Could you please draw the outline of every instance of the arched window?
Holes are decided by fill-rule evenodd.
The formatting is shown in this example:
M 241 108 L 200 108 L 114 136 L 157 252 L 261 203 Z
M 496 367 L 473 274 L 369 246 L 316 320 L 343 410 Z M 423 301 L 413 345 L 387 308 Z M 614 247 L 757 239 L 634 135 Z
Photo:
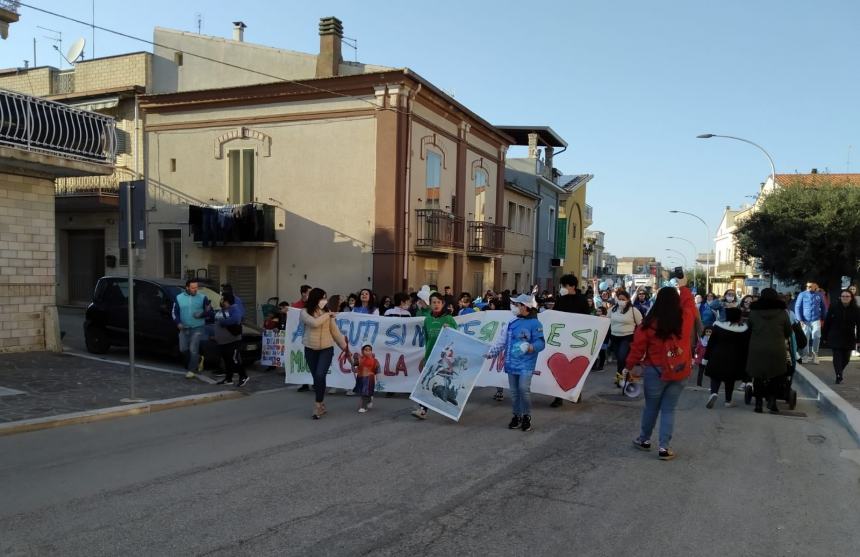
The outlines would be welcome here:
M 486 217 L 486 204 L 487 190 L 489 186 L 489 177 L 487 171 L 482 168 L 476 168 L 473 176 L 475 191 L 475 211 L 474 216 L 476 221 L 484 221 Z

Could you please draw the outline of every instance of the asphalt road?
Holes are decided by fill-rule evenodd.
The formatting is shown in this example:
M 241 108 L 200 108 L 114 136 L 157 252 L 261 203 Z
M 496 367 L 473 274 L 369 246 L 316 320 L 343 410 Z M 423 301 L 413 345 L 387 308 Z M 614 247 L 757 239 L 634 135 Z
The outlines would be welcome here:
M 674 446 L 679 458 L 668 463 L 632 447 L 639 416 L 639 405 L 594 396 L 610 390 L 606 374 L 590 378 L 583 404 L 551 410 L 546 397 L 536 397 L 535 429 L 528 433 L 506 430 L 509 404 L 490 401 L 491 389 L 476 390 L 460 425 L 436 415 L 421 423 L 408 414 L 412 405 L 405 398 L 379 399 L 371 413 L 359 415 L 355 398 L 329 397 L 329 414 L 319 421 L 309 420 L 313 397 L 289 389 L 216 404 L 0 438 L 0 555 L 530 555 L 534 554 L 704 556 L 858 555 L 860 546 L 856 530 L 860 513 L 860 450 L 839 424 L 805 400 L 799 407 L 808 417 L 756 415 L 747 407 L 704 409 L 705 393 L 687 389 L 681 399 Z

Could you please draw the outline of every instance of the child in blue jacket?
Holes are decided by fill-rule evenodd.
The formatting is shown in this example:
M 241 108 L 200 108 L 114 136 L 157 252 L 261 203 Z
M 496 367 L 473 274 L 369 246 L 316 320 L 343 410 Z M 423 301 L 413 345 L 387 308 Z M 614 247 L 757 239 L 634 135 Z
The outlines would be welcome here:
M 524 294 L 511 300 L 511 310 L 515 317 L 509 322 L 487 354 L 487 358 L 494 358 L 504 351 L 505 357 L 505 371 L 508 375 L 510 391 L 512 396 L 513 416 L 508 429 L 531 430 L 530 386 L 538 355 L 546 347 L 542 326 L 537 316 L 536 304 L 531 296 Z

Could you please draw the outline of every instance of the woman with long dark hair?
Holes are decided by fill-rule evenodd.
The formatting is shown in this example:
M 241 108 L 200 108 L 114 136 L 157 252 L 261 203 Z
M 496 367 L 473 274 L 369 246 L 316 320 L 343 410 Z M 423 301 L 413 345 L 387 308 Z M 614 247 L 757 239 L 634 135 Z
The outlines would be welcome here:
M 858 333 L 860 329 L 860 309 L 855 302 L 854 295 L 850 290 L 846 289 L 840 292 L 839 302 L 831 304 L 827 312 L 823 327 L 823 335 L 832 351 L 834 369 L 836 376 L 836 384 L 842 383 L 844 370 L 857 343 Z
M 342 351 L 349 355 L 349 349 L 346 341 L 337 326 L 334 313 L 330 312 L 326 292 L 319 288 L 314 288 L 310 291 L 305 308 L 301 312 L 301 321 L 304 326 L 303 341 L 305 359 L 313 379 L 315 398 L 314 410 L 312 418 L 319 419 L 326 411 L 324 400 L 326 389 L 326 377 L 334 356 L 334 344 L 338 345 Z
M 786 374 L 789 354 L 786 343 L 792 332 L 785 302 L 781 300 L 775 289 L 765 288 L 761 293 L 760 299 L 750 304 L 749 318 L 747 323 L 750 329 L 750 337 L 746 371 L 753 380 L 753 390 L 755 398 L 755 413 L 763 413 L 763 399 L 767 399 L 769 412 L 777 414 L 775 379 Z
M 379 315 L 379 311 L 376 304 L 376 295 L 369 289 L 364 288 L 359 292 L 358 301 L 352 311 L 355 313 L 359 313 L 373 315 Z
M 609 311 L 611 347 L 615 353 L 617 367 L 616 372 L 616 384 L 620 384 L 622 373 L 624 369 L 626 359 L 630 349 L 630 345 L 633 340 L 636 327 L 643 322 L 642 313 L 631 304 L 629 295 L 625 290 L 620 290 L 615 293 L 616 305 Z
M 650 438 L 659 414 L 661 418 L 658 455 L 661 460 L 671 460 L 676 456 L 669 445 L 673 433 L 675 408 L 692 369 L 691 338 L 697 313 L 692 294 L 686 286 L 686 278 L 677 279 L 679 288 L 668 286 L 660 289 L 650 311 L 637 329 L 626 362 L 625 374 L 630 374 L 635 366 L 643 365 L 645 407 L 642 414 L 640 435 L 634 440 L 634 445 L 641 450 L 651 450 Z

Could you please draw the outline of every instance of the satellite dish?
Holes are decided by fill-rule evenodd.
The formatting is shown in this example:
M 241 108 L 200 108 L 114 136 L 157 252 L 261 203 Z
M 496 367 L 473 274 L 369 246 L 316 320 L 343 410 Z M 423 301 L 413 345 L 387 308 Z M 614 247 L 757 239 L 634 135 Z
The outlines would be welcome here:
M 72 44 L 67 53 L 66 56 L 67 61 L 71 64 L 77 61 L 78 58 L 82 56 L 86 42 L 84 37 L 79 38 Z

